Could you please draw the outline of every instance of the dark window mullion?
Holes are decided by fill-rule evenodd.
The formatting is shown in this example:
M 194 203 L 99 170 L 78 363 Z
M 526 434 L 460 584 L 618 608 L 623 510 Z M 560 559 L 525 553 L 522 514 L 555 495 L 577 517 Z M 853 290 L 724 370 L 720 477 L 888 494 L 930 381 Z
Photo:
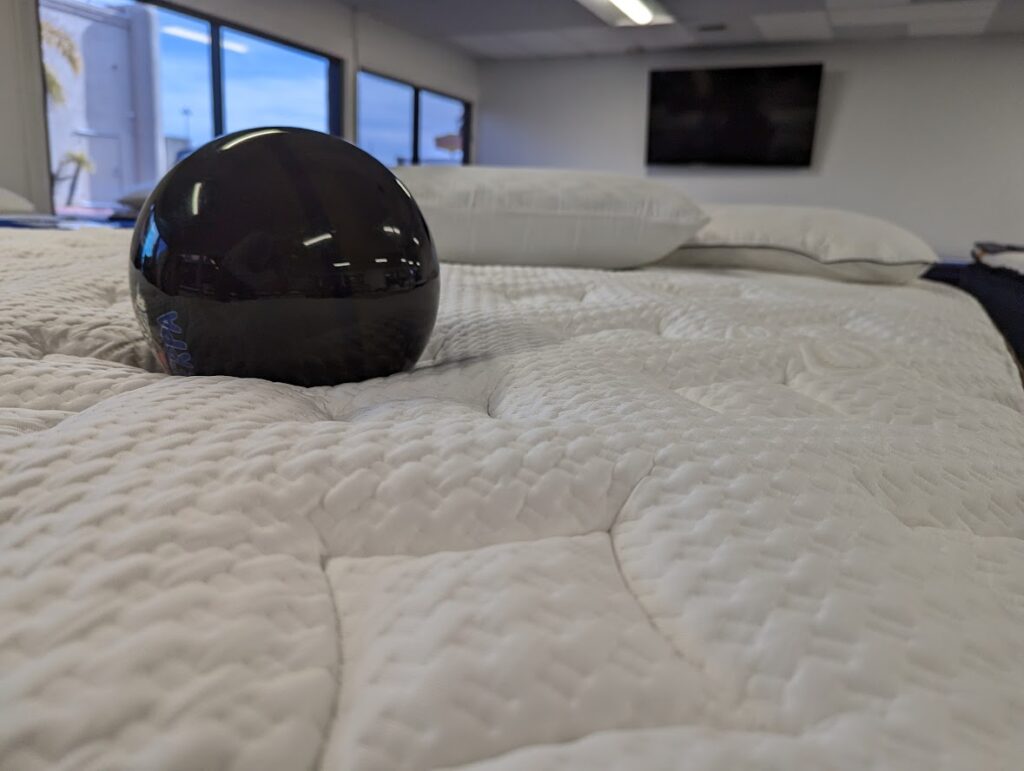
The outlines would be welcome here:
M 470 152 L 472 141 L 472 106 L 470 103 L 463 101 L 463 121 L 462 134 L 463 154 L 462 165 L 468 165 L 471 163 Z
M 329 133 L 340 137 L 343 133 L 343 119 L 342 110 L 340 106 L 343 102 L 342 83 L 342 66 L 340 61 L 336 59 L 328 59 L 328 111 Z
M 420 165 L 420 102 L 421 88 L 414 88 L 414 95 L 413 132 L 413 152 L 412 165 Z
M 212 83 L 214 136 L 219 136 L 225 134 L 223 63 L 222 38 L 222 25 L 216 22 L 210 22 L 211 34 L 211 69 Z

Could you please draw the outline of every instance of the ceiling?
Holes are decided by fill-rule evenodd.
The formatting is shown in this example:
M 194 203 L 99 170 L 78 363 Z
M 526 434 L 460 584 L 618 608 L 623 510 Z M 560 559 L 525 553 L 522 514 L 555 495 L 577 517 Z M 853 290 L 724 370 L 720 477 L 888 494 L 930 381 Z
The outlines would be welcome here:
M 719 46 L 1011 33 L 1024 33 L 1024 0 L 658 0 L 676 20 L 675 24 L 644 27 L 610 27 L 574 0 L 357 0 L 351 4 L 377 18 L 419 34 L 455 45 L 473 56 L 492 59 L 607 54 L 701 46 Z

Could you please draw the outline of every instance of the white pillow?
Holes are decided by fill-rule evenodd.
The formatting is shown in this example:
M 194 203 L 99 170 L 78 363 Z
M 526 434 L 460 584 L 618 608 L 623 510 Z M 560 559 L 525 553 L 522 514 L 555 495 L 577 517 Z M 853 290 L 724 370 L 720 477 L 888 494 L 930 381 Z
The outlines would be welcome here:
M 992 254 L 986 254 L 980 260 L 982 264 L 989 267 L 1006 269 L 1024 275 L 1024 251 L 1005 251 Z
M 905 283 L 918 277 L 939 259 L 933 249 L 913 233 L 884 220 L 843 210 L 807 207 L 744 205 L 707 205 L 706 210 L 711 219 L 694 240 L 672 254 L 665 264 L 693 266 L 746 268 L 807 274 L 848 281 L 876 283 Z
M 701 209 L 676 186 L 639 177 L 590 172 L 471 166 L 427 167 L 395 168 L 395 173 L 410 191 L 425 216 L 442 261 L 485 264 L 549 265 L 611 269 L 635 267 L 657 261 L 691 238 L 707 220 Z
M 151 182 L 137 187 L 130 190 L 118 199 L 118 203 L 132 211 L 138 212 L 154 188 L 156 184 Z
M 14 213 L 21 214 L 34 212 L 35 209 L 31 202 L 10 190 L 0 187 L 0 213 Z

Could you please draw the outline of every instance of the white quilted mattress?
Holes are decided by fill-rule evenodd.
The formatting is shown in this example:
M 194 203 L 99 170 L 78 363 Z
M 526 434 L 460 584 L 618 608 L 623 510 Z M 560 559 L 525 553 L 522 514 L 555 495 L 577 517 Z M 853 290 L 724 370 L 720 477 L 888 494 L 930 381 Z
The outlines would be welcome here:
M 421 366 L 410 375 L 311 391 L 263 381 L 154 374 L 128 300 L 126 232 L 0 233 L 0 769 L 474 769 L 1024 769 L 1024 393 L 1001 339 L 974 300 L 940 285 L 860 286 L 797 276 L 653 269 L 630 272 L 445 266 L 439 322 Z

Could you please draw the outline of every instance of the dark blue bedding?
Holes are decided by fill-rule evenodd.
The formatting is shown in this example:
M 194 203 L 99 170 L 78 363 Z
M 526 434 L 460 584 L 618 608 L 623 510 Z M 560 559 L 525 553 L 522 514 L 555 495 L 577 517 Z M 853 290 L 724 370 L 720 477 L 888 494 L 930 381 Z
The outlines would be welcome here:
M 0 215 L 0 228 L 35 229 L 54 229 L 71 230 L 85 227 L 134 228 L 134 220 L 120 219 L 113 219 L 93 220 L 78 218 L 63 218 L 52 215 L 41 214 L 15 215 Z
M 983 306 L 1003 335 L 1019 362 L 1024 362 L 1024 276 L 1008 269 L 990 267 L 977 263 L 936 265 L 925 274 L 925 278 L 953 285 L 975 297 Z

